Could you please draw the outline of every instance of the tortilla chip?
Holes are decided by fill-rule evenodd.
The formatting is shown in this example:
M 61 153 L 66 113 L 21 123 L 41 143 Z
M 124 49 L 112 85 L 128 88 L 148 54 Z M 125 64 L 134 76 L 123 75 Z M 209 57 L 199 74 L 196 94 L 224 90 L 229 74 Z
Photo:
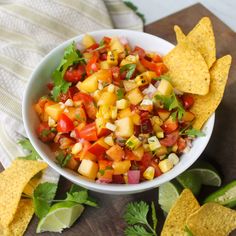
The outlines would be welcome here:
M 32 177 L 42 170 L 46 168 L 47 164 L 43 162 L 27 160 L 15 160 L 9 168 L 0 173 L 0 192 L 5 194 L 0 194 L 0 225 L 5 228 L 12 222 L 16 212 L 19 203 L 21 198 L 21 195 L 25 187 Z
M 193 234 L 195 236 L 201 236 L 205 235 L 210 236 L 224 236 L 229 235 L 229 233 L 235 229 L 236 229 L 236 211 L 228 208 L 216 203 L 206 203 L 198 210 L 194 213 L 189 216 L 186 223 L 188 227 Z
M 185 230 L 186 220 L 190 215 L 200 208 L 199 204 L 192 193 L 189 189 L 184 189 L 178 198 L 168 214 L 161 233 L 161 236 L 172 236 L 183 235 L 185 234 Z
M 175 25 L 174 28 L 174 30 L 176 34 L 176 39 L 178 43 L 184 41 L 186 39 L 186 35 L 182 32 L 181 28 L 177 25 Z
M 40 182 L 41 176 L 36 175 L 36 176 L 33 177 L 28 183 L 25 187 L 23 191 L 23 193 L 29 196 L 33 196 L 34 189 L 37 187 Z
M 22 236 L 24 233 L 34 213 L 34 209 L 33 202 L 31 199 L 23 199 L 19 201 L 18 207 L 13 220 L 10 224 L 8 228 L 11 236 Z
M 186 39 L 178 44 L 178 45 L 165 56 L 162 58 L 165 64 L 169 70 L 168 73 L 172 80 L 172 83 L 175 88 L 183 92 L 196 94 L 201 95 L 206 95 L 209 90 L 210 77 L 208 68 L 204 59 L 197 49 L 193 45 L 190 41 Z
M 213 113 L 214 113 L 221 101 L 224 93 L 225 87 L 227 80 L 230 67 L 232 59 L 230 55 L 227 55 L 217 60 L 213 66 L 210 71 L 210 74 L 211 80 L 209 93 L 207 95 L 203 96 L 194 95 L 194 104 L 190 111 L 194 113 L 196 118 L 194 123 L 193 126 L 195 129 L 201 129 L 204 124 Z
M 187 36 L 187 40 L 188 38 L 194 45 L 201 54 L 206 62 L 206 63 L 209 69 L 215 61 L 216 59 L 216 50 L 215 39 L 212 24 L 209 18 L 207 17 L 203 17 Z M 179 26 L 175 26 L 174 29 L 176 33 L 177 42 L 179 43 L 183 41 L 186 37 Z

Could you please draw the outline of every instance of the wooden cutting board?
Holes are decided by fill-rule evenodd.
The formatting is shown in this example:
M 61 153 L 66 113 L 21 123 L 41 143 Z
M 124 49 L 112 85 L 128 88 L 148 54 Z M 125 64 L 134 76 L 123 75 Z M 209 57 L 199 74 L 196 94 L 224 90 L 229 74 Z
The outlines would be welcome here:
M 231 70 L 227 87 L 224 98 L 216 113 L 216 121 L 212 137 L 208 145 L 201 158 L 209 160 L 218 167 L 223 177 L 223 182 L 226 183 L 236 178 L 236 88 L 236 62 L 234 59 Z M 92 192 L 91 195 L 99 201 L 100 208 L 96 209 L 88 207 L 75 225 L 70 229 L 63 231 L 63 235 L 74 236 L 88 236 L 92 235 L 99 236 L 119 236 L 124 235 L 123 231 L 126 226 L 122 217 L 126 204 L 131 201 L 135 201 L 144 200 L 148 202 L 153 201 L 157 203 L 158 195 L 158 190 L 154 189 L 146 192 L 132 195 L 118 196 L 108 195 Z M 176 43 L 173 27 L 177 23 L 183 30 L 186 34 L 203 16 L 209 16 L 213 23 L 216 40 L 218 57 L 230 53 L 236 60 L 236 34 L 227 26 L 209 11 L 200 4 L 197 4 L 146 26 L 144 31 L 163 38 L 173 43 Z M 62 177 L 59 183 L 59 189 L 57 197 L 62 197 L 68 189 L 71 183 Z M 36 235 L 35 231 L 37 224 L 37 220 L 35 216 L 29 226 L 25 235 L 30 236 Z M 160 232 L 164 221 L 164 215 L 156 203 L 158 219 L 158 236 Z M 52 236 L 61 234 L 49 233 L 44 233 L 40 235 Z M 212 189 L 204 187 L 202 193 L 210 192 Z M 236 236 L 236 232 L 231 234 Z M 0 165 L 0 172 L 2 168 Z

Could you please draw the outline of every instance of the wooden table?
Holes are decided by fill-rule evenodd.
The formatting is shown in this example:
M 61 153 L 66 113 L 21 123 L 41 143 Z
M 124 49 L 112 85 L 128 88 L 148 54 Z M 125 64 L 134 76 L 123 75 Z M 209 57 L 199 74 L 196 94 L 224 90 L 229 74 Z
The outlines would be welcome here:
M 200 4 L 197 4 L 193 6 L 146 26 L 144 31 L 163 38 L 173 43 L 176 43 L 173 28 L 175 24 L 179 24 L 185 33 L 189 31 L 199 20 L 202 16 L 209 16 L 213 23 L 216 38 L 217 52 L 218 57 L 230 53 L 234 58 L 224 98 L 216 113 L 216 120 L 214 130 L 210 141 L 206 149 L 200 158 L 208 160 L 217 166 L 223 177 L 223 182 L 226 183 L 236 178 L 236 88 L 236 38 L 236 34 L 227 26 L 223 23 L 215 16 Z M 157 203 L 158 192 L 157 188 L 143 193 L 131 195 L 119 196 L 107 195 L 93 192 L 89 193 L 99 201 L 100 208 L 96 209 L 88 207 L 75 225 L 70 229 L 63 231 L 63 235 L 74 236 L 121 236 L 125 227 L 122 217 L 126 204 L 131 201 L 135 201 L 144 200 L 148 202 L 153 201 Z M 63 195 L 70 186 L 70 182 L 63 178 L 60 178 L 59 189 L 57 197 L 63 197 Z M 34 217 L 29 226 L 25 235 L 30 236 L 36 235 L 35 231 L 37 223 L 36 217 Z M 157 205 L 158 226 L 158 233 L 160 233 L 164 220 L 163 213 Z M 203 194 L 212 190 L 212 189 L 205 187 L 202 190 Z M 55 233 L 45 233 L 41 234 L 49 236 L 60 235 Z M 230 234 L 236 236 L 236 232 Z M 3 168 L 0 165 L 0 170 Z

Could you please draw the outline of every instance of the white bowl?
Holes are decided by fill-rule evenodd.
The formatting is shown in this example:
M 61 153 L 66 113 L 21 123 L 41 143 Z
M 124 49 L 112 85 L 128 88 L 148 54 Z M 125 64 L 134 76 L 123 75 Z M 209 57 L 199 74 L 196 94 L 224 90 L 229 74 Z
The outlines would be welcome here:
M 94 191 L 110 194 L 128 194 L 140 192 L 157 187 L 166 182 L 174 178 L 183 172 L 195 162 L 204 150 L 211 136 L 214 124 L 215 117 L 214 113 L 207 122 L 204 128 L 204 133 L 207 134 L 203 137 L 200 137 L 193 141 L 193 145 L 189 152 L 182 155 L 179 163 L 170 171 L 158 177 L 153 180 L 131 185 L 119 184 L 99 184 L 80 176 L 74 172 L 64 168 L 59 167 L 54 161 L 54 156 L 47 144 L 45 144 L 38 139 L 36 132 L 36 128 L 39 123 L 39 120 L 33 106 L 39 98 L 41 96 L 46 94 L 46 85 L 49 81 L 52 73 L 58 65 L 63 55 L 64 50 L 72 41 L 79 42 L 82 40 L 83 35 L 80 35 L 63 43 L 47 54 L 37 67 L 32 74 L 25 92 L 23 102 L 23 120 L 27 134 L 32 144 L 41 157 L 56 171 L 63 176 L 74 183 Z M 158 37 L 148 34 L 140 32 L 125 30 L 102 30 L 88 33 L 98 40 L 102 39 L 103 36 L 125 36 L 128 40 L 132 47 L 136 45 L 150 51 L 155 51 L 163 55 L 167 54 L 174 46 L 174 45 Z

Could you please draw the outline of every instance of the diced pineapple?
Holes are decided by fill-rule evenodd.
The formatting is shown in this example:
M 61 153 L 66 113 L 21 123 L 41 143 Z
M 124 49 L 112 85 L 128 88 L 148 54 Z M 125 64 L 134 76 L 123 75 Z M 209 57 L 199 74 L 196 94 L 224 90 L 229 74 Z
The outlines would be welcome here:
M 135 125 L 140 125 L 141 124 L 141 120 L 140 115 L 137 114 L 137 113 L 134 113 L 134 115 L 133 113 L 131 117 L 133 122 Z
M 106 61 L 101 61 L 100 64 L 100 68 L 103 69 L 110 69 L 112 66 Z
M 131 136 L 134 132 L 134 125 L 132 119 L 130 117 L 126 117 L 115 121 L 116 128 L 115 135 L 118 137 L 122 137 L 127 138 Z
M 131 165 L 131 164 L 130 160 L 125 160 L 123 161 L 114 161 L 112 165 L 113 170 L 114 168 L 114 173 L 112 174 L 117 175 L 124 174 L 130 169 Z
M 62 107 L 61 104 L 57 103 L 52 105 L 46 106 L 45 111 L 45 113 L 53 119 L 53 120 L 57 121 L 59 117 L 62 113 L 64 109 L 63 105 Z
M 71 151 L 72 154 L 75 155 L 79 153 L 82 149 L 82 143 L 75 143 L 72 148 Z
M 132 151 L 135 156 L 139 158 L 139 159 L 136 160 L 139 161 L 142 159 L 142 158 L 144 154 L 144 150 L 143 146 L 138 147 L 137 149 L 133 150 Z
M 116 125 L 113 124 L 109 122 L 107 122 L 105 127 L 113 132 L 116 130 Z
M 94 101 L 97 103 L 100 98 L 102 94 L 102 91 L 100 90 L 96 90 L 93 94 Z
M 151 151 L 154 151 L 160 147 L 161 147 L 161 145 L 157 137 L 155 136 L 153 136 L 149 138 L 148 139 L 149 146 Z
M 108 51 L 107 56 L 107 62 L 109 65 L 116 66 L 118 63 L 118 52 L 114 50 L 112 51 Z
M 98 112 L 96 113 L 96 117 L 99 118 L 106 119 L 110 119 L 111 115 L 110 117 L 110 110 L 109 106 L 105 105 L 101 105 L 103 106 L 100 106 Z
M 95 73 L 86 78 L 83 82 L 78 82 L 76 85 L 76 86 L 79 90 L 84 91 L 90 93 L 95 92 L 98 88 L 98 79 L 96 75 L 97 72 L 95 72 Z
M 132 150 L 134 150 L 138 148 L 142 143 L 141 142 L 136 136 L 132 135 L 126 142 L 126 147 L 127 147 Z
M 106 91 L 102 93 L 99 100 L 98 101 L 97 105 L 99 106 L 104 105 L 111 106 L 115 104 L 117 99 L 116 95 L 114 94 L 116 93 L 111 93 Z
M 165 159 L 159 162 L 159 167 L 162 173 L 166 173 L 167 172 L 173 168 L 173 164 L 169 159 Z
M 128 92 L 127 92 L 126 96 L 128 100 L 129 100 L 131 104 L 136 105 L 137 105 L 141 102 L 143 98 L 143 94 L 141 92 L 138 88 L 136 88 L 132 90 Z
M 87 159 L 83 159 L 80 164 L 80 165 L 78 169 L 79 174 L 80 174 L 90 179 L 94 180 L 96 178 L 98 171 L 98 164 L 95 162 Z
M 124 109 L 128 107 L 129 105 L 129 104 L 128 100 L 124 99 L 119 99 L 121 100 L 116 101 L 116 105 L 117 109 Z
M 110 108 L 110 115 L 111 119 L 116 119 L 118 114 L 117 113 L 117 107 L 113 106 Z
M 139 60 L 139 59 L 138 55 L 129 55 L 123 59 L 120 64 L 120 68 L 121 67 L 127 64 L 136 64 Z
M 113 37 L 110 43 L 110 49 L 113 51 L 117 51 L 118 54 L 124 52 L 124 48 L 123 43 L 122 45 L 120 41 L 117 37 Z
M 173 90 L 173 88 L 170 82 L 164 79 L 162 79 L 157 89 L 157 93 L 161 94 L 162 95 L 168 95 L 172 94 Z
M 171 153 L 168 155 L 168 159 L 174 164 L 172 165 L 177 165 L 179 162 L 179 158 L 175 153 Z
M 155 170 L 154 167 L 150 166 L 144 171 L 143 176 L 144 178 L 148 180 L 152 180 L 153 179 L 155 174 Z
M 124 80 L 123 83 L 124 87 L 126 92 L 130 91 L 138 87 L 138 86 L 135 82 L 134 80 Z
M 82 43 L 85 48 L 88 48 L 97 42 L 95 40 L 91 35 L 85 34 L 82 40 Z
M 145 152 L 149 152 L 150 151 L 150 147 L 149 144 L 145 143 L 147 144 L 143 144 L 143 147 Z

